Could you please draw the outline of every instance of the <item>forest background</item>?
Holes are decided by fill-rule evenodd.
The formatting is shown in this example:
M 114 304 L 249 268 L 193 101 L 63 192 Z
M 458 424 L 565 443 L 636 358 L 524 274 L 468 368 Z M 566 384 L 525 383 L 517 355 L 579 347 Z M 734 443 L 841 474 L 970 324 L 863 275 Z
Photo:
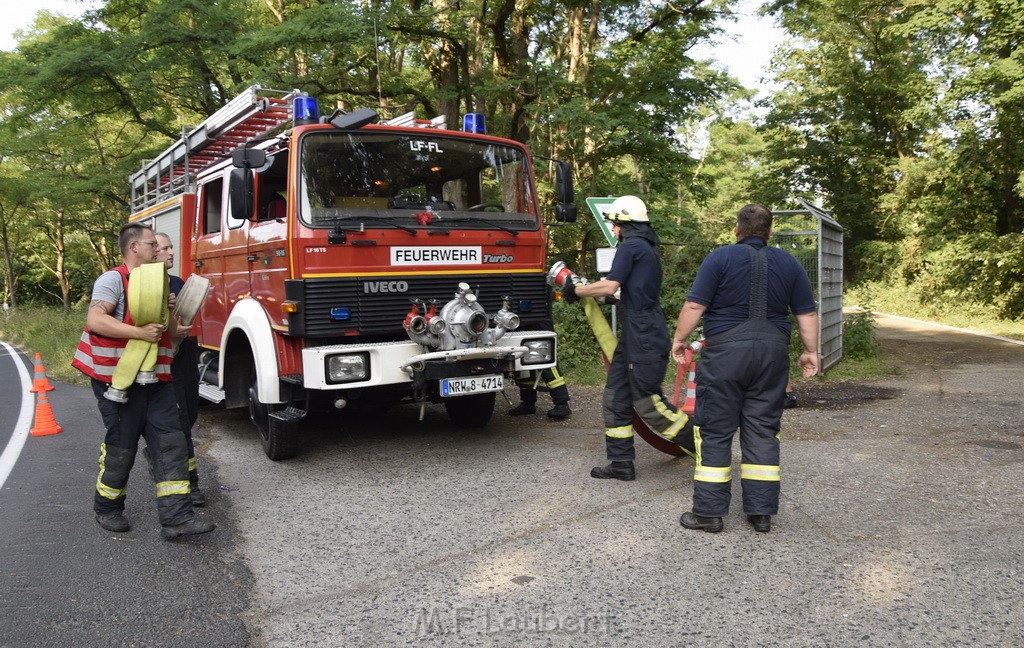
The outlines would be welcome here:
M 699 263 L 713 246 L 729 242 L 735 211 L 748 201 L 791 210 L 799 196 L 832 211 L 845 233 L 845 282 L 860 298 L 897 312 L 907 304 L 920 311 L 1019 322 L 1024 311 L 1024 52 L 1024 3 L 1019 0 L 919 0 L 903 3 L 863 0 L 773 0 L 758 9 L 784 29 L 788 40 L 774 52 L 751 48 L 750 57 L 770 58 L 776 84 L 747 111 L 753 92 L 691 52 L 714 38 L 736 3 L 724 0 L 622 2 L 613 0 L 109 0 L 73 19 L 42 13 L 13 52 L 0 52 L 0 252 L 2 256 L 2 300 L 13 307 L 46 306 L 73 312 L 86 301 L 96 275 L 119 262 L 114 235 L 127 218 L 128 175 L 249 85 L 308 91 L 326 106 L 375 108 L 384 118 L 415 110 L 421 118 L 444 114 L 452 124 L 465 112 L 483 112 L 491 133 L 528 143 L 534 154 L 573 162 L 581 217 L 577 224 L 549 228 L 550 254 L 587 274 L 603 239 L 582 204 L 583 197 L 634 194 L 645 199 L 662 240 L 666 274 L 663 304 L 669 315 L 677 311 Z M 542 200 L 550 220 L 555 202 L 549 166 L 538 161 Z M 556 317 L 572 339 L 576 330 L 557 304 Z

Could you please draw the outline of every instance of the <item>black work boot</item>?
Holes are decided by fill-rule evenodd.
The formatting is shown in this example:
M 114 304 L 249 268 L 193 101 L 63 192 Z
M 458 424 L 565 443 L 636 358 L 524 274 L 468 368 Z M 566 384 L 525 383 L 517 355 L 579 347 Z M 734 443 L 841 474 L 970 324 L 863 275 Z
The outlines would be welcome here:
M 558 420 L 564 419 L 571 415 L 572 412 L 567 403 L 557 403 L 554 407 L 547 412 L 547 417 Z
M 786 392 L 783 407 L 785 409 L 798 407 L 798 401 L 796 396 L 794 392 Z
M 537 412 L 534 404 L 529 404 L 525 402 L 522 402 L 507 413 L 511 416 L 533 415 Z
M 105 514 L 97 513 L 95 517 L 98 524 L 105 530 L 112 532 L 122 533 L 130 530 L 130 525 L 123 512 Z
M 612 461 L 609 465 L 602 467 L 594 467 L 590 472 L 591 477 L 599 479 L 616 479 L 624 481 L 634 481 L 636 476 L 633 461 Z
M 755 531 L 763 533 L 769 532 L 771 528 L 771 515 L 747 515 L 747 520 L 753 527 Z
M 199 487 L 195 486 L 190 488 L 190 497 L 193 507 L 202 507 L 206 505 L 207 501 L 206 495 L 201 490 Z
M 193 535 L 206 533 L 211 531 L 216 528 L 214 523 L 193 518 L 181 524 L 170 526 L 162 526 L 161 531 L 161 536 L 166 540 L 172 540 L 183 535 Z
M 716 533 L 721 531 L 725 528 L 721 517 L 706 517 L 698 516 L 689 511 L 682 514 L 680 520 L 680 524 L 685 528 L 693 530 L 702 530 L 711 533 Z

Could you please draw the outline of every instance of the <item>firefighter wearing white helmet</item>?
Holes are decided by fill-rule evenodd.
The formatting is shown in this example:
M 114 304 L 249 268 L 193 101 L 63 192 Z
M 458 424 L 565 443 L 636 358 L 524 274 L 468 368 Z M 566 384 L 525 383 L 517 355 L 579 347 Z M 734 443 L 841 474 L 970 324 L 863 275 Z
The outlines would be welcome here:
M 662 385 L 671 346 L 666 320 L 660 305 L 662 270 L 657 246 L 661 242 L 649 222 L 646 204 L 637 196 L 621 196 L 611 204 L 605 216 L 619 241 L 611 270 L 605 278 L 589 284 L 574 284 L 568 280 L 563 288 L 563 297 L 570 303 L 581 297 L 608 297 L 621 289 L 620 313 L 622 335 L 610 363 L 603 398 L 606 450 L 610 465 L 592 468 L 591 477 L 629 481 L 635 479 L 634 459 L 635 455 L 632 420 L 634 409 L 658 434 L 671 440 L 682 439 L 692 433 L 688 418 L 663 396 Z
M 639 223 L 649 223 L 646 205 L 641 199 L 635 196 L 628 195 L 617 198 L 609 207 L 605 219 L 614 223 L 624 223 L 628 222 Z

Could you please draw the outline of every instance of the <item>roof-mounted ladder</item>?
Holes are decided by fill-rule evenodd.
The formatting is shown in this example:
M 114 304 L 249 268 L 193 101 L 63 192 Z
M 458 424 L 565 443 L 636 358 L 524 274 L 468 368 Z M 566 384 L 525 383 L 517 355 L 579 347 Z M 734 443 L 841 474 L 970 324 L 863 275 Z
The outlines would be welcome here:
M 182 138 L 154 159 L 145 161 L 140 171 L 130 177 L 132 193 L 131 207 L 134 213 L 192 189 L 196 174 L 229 155 L 234 149 L 248 141 L 268 134 L 275 129 L 292 121 L 292 99 L 299 94 L 299 90 L 285 91 L 266 89 L 255 84 L 244 91 L 189 132 L 182 128 Z

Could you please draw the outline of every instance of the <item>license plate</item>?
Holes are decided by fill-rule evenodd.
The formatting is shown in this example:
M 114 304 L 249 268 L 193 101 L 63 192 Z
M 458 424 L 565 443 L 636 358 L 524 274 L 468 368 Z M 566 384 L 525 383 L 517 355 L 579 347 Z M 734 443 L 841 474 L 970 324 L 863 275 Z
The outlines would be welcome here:
M 473 394 L 499 391 L 503 390 L 503 375 L 488 375 L 470 377 L 442 379 L 439 384 L 442 397 L 453 397 Z

